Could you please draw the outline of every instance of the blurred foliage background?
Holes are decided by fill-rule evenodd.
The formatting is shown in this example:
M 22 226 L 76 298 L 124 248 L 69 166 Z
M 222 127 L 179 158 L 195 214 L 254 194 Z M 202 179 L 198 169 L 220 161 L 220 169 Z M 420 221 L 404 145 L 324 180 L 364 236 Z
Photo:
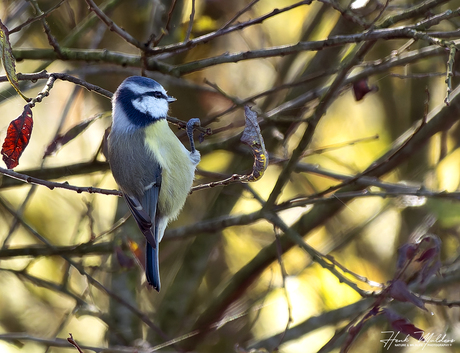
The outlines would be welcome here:
M 238 142 L 245 123 L 243 105 L 250 104 L 257 113 L 271 164 L 257 182 L 203 188 L 191 194 L 178 220 L 169 226 L 160 249 L 162 289 L 158 294 L 147 286 L 140 263 L 144 241 L 121 198 L 103 192 L 89 193 L 29 184 L 8 176 L 5 168 L 0 169 L 0 351 L 5 352 L 71 352 L 77 349 L 65 340 L 71 334 L 84 351 L 125 352 L 179 351 L 214 352 L 251 351 L 314 352 L 363 351 L 420 352 L 420 347 L 385 345 L 383 331 L 401 331 L 393 320 L 367 312 L 387 306 L 428 334 L 446 334 L 448 345 L 427 345 L 423 352 L 455 352 L 460 345 L 459 305 L 459 142 L 460 99 L 458 91 L 459 0 L 392 1 L 182 0 L 86 0 L 4 0 L 0 5 L 0 18 L 7 29 L 18 73 L 38 76 L 19 75 L 21 91 L 28 97 L 37 97 L 52 73 L 62 74 L 44 99 L 33 107 L 34 124 L 31 140 L 15 171 L 46 181 L 111 190 L 117 189 L 104 156 L 104 136 L 111 123 L 110 93 L 129 75 L 145 75 L 158 81 L 177 99 L 169 114 L 183 121 L 196 117 L 214 133 L 197 145 L 203 157 L 197 172 L 196 185 L 222 180 L 234 174 L 250 174 L 254 160 L 250 149 Z M 2 75 L 0 90 L 0 138 L 4 140 L 9 122 L 21 114 L 25 103 Z M 418 250 L 427 234 L 434 240 L 428 263 L 399 256 L 411 264 L 398 273 L 398 247 L 412 243 Z M 405 301 L 387 290 L 395 280 L 403 278 L 409 289 Z M 51 155 L 44 156 L 48 145 L 71 130 L 71 140 Z M 410 293 L 422 294 L 426 311 L 420 309 Z M 172 126 L 188 147 L 184 131 Z M 84 130 L 81 124 L 91 117 L 95 120 Z M 422 265 L 431 273 L 417 277 Z M 398 338 L 403 339 L 411 329 L 406 327 Z

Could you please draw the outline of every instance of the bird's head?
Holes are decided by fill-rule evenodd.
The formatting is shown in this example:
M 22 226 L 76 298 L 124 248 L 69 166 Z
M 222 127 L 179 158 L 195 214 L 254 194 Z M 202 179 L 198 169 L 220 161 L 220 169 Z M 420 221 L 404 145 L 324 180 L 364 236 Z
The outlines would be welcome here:
M 164 88 L 160 84 L 153 80 L 145 77 L 133 76 L 124 80 L 115 93 L 112 100 L 113 112 L 113 129 L 128 131 L 138 128 L 142 128 L 158 120 L 166 118 L 169 108 L 169 103 L 174 102 L 176 99 L 168 95 Z

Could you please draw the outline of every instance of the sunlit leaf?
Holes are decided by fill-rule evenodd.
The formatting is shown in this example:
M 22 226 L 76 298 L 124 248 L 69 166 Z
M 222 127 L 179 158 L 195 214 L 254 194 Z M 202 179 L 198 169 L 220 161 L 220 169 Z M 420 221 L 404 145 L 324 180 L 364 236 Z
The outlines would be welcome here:
M 4 161 L 8 169 L 12 169 L 18 165 L 20 156 L 22 155 L 29 142 L 33 126 L 33 118 L 31 109 L 29 105 L 25 105 L 23 113 L 16 119 L 11 122 L 7 130 L 7 134 L 4 141 L 1 152 Z
M 76 318 L 85 317 L 83 316 L 90 315 L 99 315 L 101 311 L 100 310 L 97 306 L 89 303 L 83 303 L 82 305 L 78 305 L 74 311 L 73 312 Z
M 8 79 L 11 84 L 21 97 L 27 101 L 29 100 L 20 90 L 19 86 L 19 82 L 16 75 L 15 60 L 12 52 L 11 45 L 9 39 L 9 32 L 0 19 L 0 47 L 1 59 Z
M 91 123 L 92 123 L 102 115 L 97 115 L 82 122 L 70 128 L 66 133 L 57 135 L 55 139 L 49 144 L 45 152 L 44 157 L 46 157 L 55 153 L 66 144 L 74 139 L 87 129 Z

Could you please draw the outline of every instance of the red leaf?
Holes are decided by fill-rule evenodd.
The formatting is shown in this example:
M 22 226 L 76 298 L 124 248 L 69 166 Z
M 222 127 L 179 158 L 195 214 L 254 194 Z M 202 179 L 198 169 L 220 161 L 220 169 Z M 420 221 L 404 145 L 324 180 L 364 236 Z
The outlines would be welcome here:
M 11 122 L 7 130 L 7 135 L 4 141 L 1 152 L 4 161 L 8 169 L 12 169 L 18 165 L 20 156 L 21 156 L 29 142 L 33 126 L 32 112 L 30 106 L 26 105 L 22 114 L 16 119 Z
M 55 153 L 63 146 L 74 139 L 87 129 L 89 125 L 102 115 L 98 115 L 76 125 L 69 129 L 66 133 L 57 135 L 56 137 L 47 148 L 45 152 L 44 157 L 48 156 Z
M 391 322 L 393 328 L 403 333 L 407 334 L 416 339 L 422 341 L 424 341 L 423 337 L 423 333 L 424 331 L 418 328 L 407 320 L 408 319 L 402 318 L 398 320 L 396 320 Z
M 389 309 L 384 309 L 383 312 L 385 316 L 389 319 L 393 328 L 404 334 L 410 335 L 412 337 L 420 341 L 425 341 L 423 337 L 424 330 L 418 328 L 414 325 L 407 319 L 399 315 L 393 311 Z
M 432 247 L 423 252 L 421 256 L 416 260 L 419 262 L 423 262 L 431 259 L 438 255 L 438 249 L 434 247 Z
M 355 98 L 356 102 L 361 100 L 369 93 L 378 90 L 377 86 L 373 86 L 369 87 L 367 79 L 362 79 L 358 81 L 353 83 L 353 91 Z

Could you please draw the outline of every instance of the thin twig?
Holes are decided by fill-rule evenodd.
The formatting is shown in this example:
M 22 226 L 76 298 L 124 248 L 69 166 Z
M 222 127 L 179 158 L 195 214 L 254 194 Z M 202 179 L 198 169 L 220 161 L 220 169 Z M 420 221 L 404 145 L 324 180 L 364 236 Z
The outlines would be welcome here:
M 189 19 L 189 23 L 184 41 L 184 42 L 188 42 L 190 40 L 190 36 L 192 31 L 194 21 L 195 13 L 195 0 L 192 0 L 192 7 Z
M 54 36 L 52 35 L 51 30 L 46 20 L 46 16 L 45 16 L 40 19 L 49 43 L 53 48 L 56 53 L 58 58 L 62 58 L 62 52 L 59 44 Z M 39 17 L 45 14 L 44 13 L 41 9 L 36 1 L 30 1 L 30 3 L 33 7 L 35 11 L 39 14 Z
M 372 47 L 375 42 L 368 42 L 362 44 L 352 52 L 343 60 L 344 64 L 331 85 L 322 98 L 313 115 L 309 122 L 306 130 L 292 154 L 289 160 L 284 167 L 267 201 L 266 207 L 271 207 L 276 201 L 285 185 L 289 179 L 292 171 L 295 167 L 299 159 L 309 144 L 316 129 L 317 124 L 326 112 L 333 100 L 338 94 L 340 89 L 344 83 L 349 72 L 353 67 L 356 64 L 361 61 L 363 57 Z
M 10 30 L 9 29 L 9 34 L 11 34 L 19 31 L 30 24 L 43 19 L 47 17 L 54 11 L 60 7 L 66 0 L 61 0 L 60 2 L 53 6 L 48 10 L 45 12 L 41 12 L 38 16 L 29 18 L 26 21 Z
M 346 19 L 353 23 L 354 23 L 363 28 L 367 28 L 370 26 L 369 25 L 366 21 L 362 20 L 361 16 L 357 15 L 348 9 L 343 9 L 340 4 L 333 0 L 319 0 L 320 2 L 328 5 L 337 11 Z
M 44 186 L 52 190 L 56 188 L 60 188 L 77 192 L 78 193 L 86 192 L 89 193 L 97 193 L 101 194 L 108 195 L 122 196 L 121 192 L 116 190 L 112 190 L 90 187 L 81 187 L 68 184 L 68 182 L 63 182 L 61 183 L 40 179 L 16 172 L 12 170 L 6 169 L 0 167 L 0 174 L 19 180 L 25 183 Z
M 111 99 L 113 93 L 98 86 L 87 82 L 76 77 L 65 73 L 60 73 L 56 72 L 52 73 L 49 73 L 45 70 L 36 73 L 24 74 L 18 73 L 17 77 L 19 81 L 29 81 L 34 82 L 40 79 L 49 79 L 53 76 L 53 83 L 55 79 L 71 82 L 87 89 L 88 91 L 97 93 L 107 98 Z M 1 74 L 0 78 L 0 82 L 7 82 L 8 80 L 7 76 Z
M 346 284 L 358 293 L 363 297 L 375 296 L 376 294 L 373 292 L 366 291 L 358 287 L 356 283 L 352 281 L 347 277 L 337 270 L 335 263 L 332 263 L 326 259 L 326 257 L 315 249 L 306 243 L 301 236 L 283 222 L 275 212 L 271 212 L 267 211 L 264 215 L 267 220 L 275 226 L 280 228 L 292 241 L 298 245 L 308 253 L 312 258 L 312 260 L 316 262 L 325 269 L 329 271 L 342 282 Z
M 318 51 L 326 48 L 382 39 L 414 38 L 421 39 L 426 39 L 437 44 L 433 47 L 428 47 L 412 51 L 411 55 L 419 54 L 418 59 L 444 53 L 444 49 L 438 46 L 446 47 L 450 44 L 432 38 L 419 32 L 403 28 L 378 30 L 368 33 L 335 36 L 324 40 L 309 42 L 302 42 L 292 45 L 275 47 L 230 54 L 226 53 L 218 56 L 211 57 L 174 66 L 159 60 L 150 53 L 146 63 L 146 69 L 178 77 L 207 68 L 225 63 L 234 63 L 242 61 L 289 55 L 305 51 Z M 106 50 L 83 50 L 66 48 L 62 53 L 62 60 L 77 61 L 112 64 L 128 67 L 136 67 L 141 68 L 145 65 L 141 55 L 134 55 Z M 54 50 L 18 48 L 13 50 L 14 56 L 18 59 L 49 60 L 56 59 L 57 55 Z M 393 60 L 379 60 L 378 63 L 383 67 L 388 64 L 397 65 L 397 60 L 403 59 L 390 56 Z M 460 40 L 454 40 L 452 44 L 458 44 Z M 403 60 L 408 61 L 410 57 L 406 55 Z
M 93 0 L 85 0 L 89 7 L 90 11 L 93 11 L 100 20 L 112 31 L 118 35 L 126 41 L 137 48 L 142 50 L 145 49 L 145 46 L 123 29 L 116 24 L 102 11 L 99 8 L 94 2 Z
M 11 342 L 15 342 L 28 341 L 48 347 L 60 347 L 69 349 L 69 342 L 65 339 L 60 338 L 50 339 L 43 338 L 21 332 L 19 333 L 10 333 L 0 334 L 0 340 Z M 130 350 L 126 348 L 111 348 L 109 352 L 116 353 L 129 353 L 142 352 L 137 347 Z M 107 350 L 107 347 L 98 347 L 87 345 L 81 345 L 82 348 L 99 353 Z
M 381 17 L 387 8 L 389 4 L 390 0 L 386 0 L 384 5 L 383 6 L 380 10 L 378 14 L 373 20 L 370 25 L 369 28 L 373 29 L 376 23 Z
M 278 344 L 273 351 L 277 351 L 279 347 L 283 342 L 285 335 L 289 329 L 293 321 L 292 312 L 292 306 L 289 295 L 289 292 L 287 288 L 286 280 L 288 275 L 285 268 L 282 256 L 282 248 L 279 241 L 280 236 L 278 227 L 274 226 L 276 246 L 277 250 L 278 262 L 280 267 L 282 279 L 284 295 L 286 302 L 288 314 L 288 319 L 285 328 Z
M 62 256 L 81 257 L 89 255 L 101 255 L 110 254 L 114 252 L 116 246 L 113 242 L 97 243 L 91 241 L 89 242 L 77 245 L 63 246 L 54 246 L 52 247 L 40 245 L 29 245 L 26 247 L 0 249 L 0 258 L 5 259 L 9 258 L 26 257 L 55 256 Z M 21 223 L 25 221 L 20 220 Z
M 170 9 L 168 13 L 167 20 L 164 31 L 161 31 L 161 33 L 156 39 L 154 33 L 152 33 L 149 39 L 145 45 L 146 48 L 154 47 L 158 45 L 158 44 L 167 33 L 169 33 L 169 29 L 173 13 L 177 3 L 177 0 L 173 0 L 173 2 Z
M 61 49 L 59 44 L 56 38 L 52 35 L 51 30 L 46 20 L 44 19 L 42 19 L 42 24 L 44 28 L 44 30 L 47 36 L 49 44 L 51 45 L 56 53 L 58 58 L 62 58 L 63 57 Z
M 255 19 L 220 30 L 192 39 L 189 41 L 157 48 L 153 48 L 148 51 L 148 54 L 155 55 L 164 53 L 179 52 L 184 49 L 193 47 L 199 44 L 206 43 L 216 38 L 227 34 L 253 25 L 262 23 L 265 20 L 303 5 L 309 5 L 313 0 L 304 0 L 299 2 L 281 9 L 275 9 L 268 14 L 259 17 Z
M 456 45 L 451 45 L 449 48 L 449 55 L 447 63 L 447 69 L 446 78 L 445 82 L 447 86 L 447 90 L 446 97 L 444 101 L 446 105 L 450 105 L 450 95 L 452 91 L 452 86 L 453 68 L 455 60 L 456 49 Z
M 259 0 L 252 0 L 251 2 L 242 9 L 235 14 L 227 23 L 222 26 L 220 30 L 223 30 L 227 28 L 233 23 L 243 14 L 253 7 Z

